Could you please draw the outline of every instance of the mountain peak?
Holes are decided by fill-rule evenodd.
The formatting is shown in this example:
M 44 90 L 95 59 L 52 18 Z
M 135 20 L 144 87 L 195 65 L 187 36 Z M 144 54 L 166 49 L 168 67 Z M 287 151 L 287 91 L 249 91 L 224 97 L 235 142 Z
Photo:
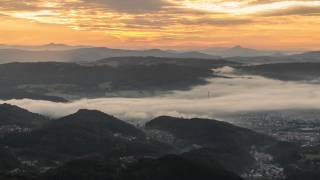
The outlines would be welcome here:
M 147 49 L 146 52 L 159 53 L 165 52 L 163 50 L 159 49 Z
M 61 44 L 52 42 L 44 45 L 45 46 L 67 46 L 69 45 L 63 44 Z
M 95 110 L 81 109 L 75 113 L 61 118 L 57 120 L 51 121 L 51 123 L 47 126 L 49 127 L 60 128 L 64 128 L 81 129 L 87 131 L 96 132 L 102 130 L 107 132 L 107 131 L 111 132 L 120 133 L 126 135 L 138 136 L 142 137 L 145 135 L 137 129 L 132 125 L 127 123 L 113 116 L 107 114 L 103 112 Z
M 237 46 L 234 46 L 230 49 L 242 49 L 244 48 L 240 45 L 235 45 Z
M 79 109 L 77 112 L 69 116 L 85 117 L 99 117 L 110 118 L 114 119 L 116 118 L 103 112 L 97 110 L 83 109 Z

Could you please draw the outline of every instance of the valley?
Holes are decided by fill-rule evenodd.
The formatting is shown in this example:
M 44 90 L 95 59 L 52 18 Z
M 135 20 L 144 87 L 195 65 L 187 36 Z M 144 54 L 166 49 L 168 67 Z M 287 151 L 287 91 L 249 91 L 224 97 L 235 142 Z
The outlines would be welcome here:
M 92 176 L 95 180 L 106 179 L 116 180 L 184 177 L 184 179 L 194 179 L 200 177 L 204 179 L 214 178 L 232 180 L 240 179 L 253 180 L 291 180 L 295 178 L 306 177 L 311 179 L 318 176 L 319 160 L 320 128 L 319 89 L 317 68 L 318 64 L 306 62 L 249 64 L 245 62 L 234 61 L 230 58 L 223 59 L 176 58 L 160 57 L 112 57 L 99 60 L 78 63 L 72 62 L 23 62 L 5 63 L 0 65 L 0 85 L 7 87 L 0 90 L 0 144 L 2 155 L 0 159 L 0 178 L 11 180 L 66 180 L 72 178 L 82 180 Z M 174 166 L 177 171 L 170 171 Z

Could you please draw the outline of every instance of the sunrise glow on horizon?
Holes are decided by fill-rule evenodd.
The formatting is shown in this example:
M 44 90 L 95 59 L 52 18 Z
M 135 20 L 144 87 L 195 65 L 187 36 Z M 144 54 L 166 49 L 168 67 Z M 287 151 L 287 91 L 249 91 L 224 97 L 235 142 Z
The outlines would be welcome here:
M 53 42 L 78 45 L 106 46 L 116 48 L 128 48 L 132 49 L 151 48 L 178 49 L 194 49 L 212 47 L 228 47 L 236 45 L 261 49 L 301 50 L 320 50 L 320 1 L 306 0 L 283 1 L 279 0 L 151 0 L 55 0 L 48 1 L 44 0 L 28 0 L 22 1 L 0 0 L 0 44 L 38 45 Z

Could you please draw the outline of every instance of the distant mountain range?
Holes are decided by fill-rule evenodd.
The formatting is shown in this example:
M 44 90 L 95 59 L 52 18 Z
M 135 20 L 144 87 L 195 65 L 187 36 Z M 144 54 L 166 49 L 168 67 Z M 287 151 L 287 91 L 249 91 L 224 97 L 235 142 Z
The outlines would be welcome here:
M 244 71 L 242 72 L 257 75 L 264 76 L 264 77 L 276 79 L 284 81 L 301 81 L 306 82 L 319 83 L 320 74 L 319 70 L 320 66 L 319 62 L 300 62 L 296 63 L 278 63 L 266 64 L 258 65 L 244 66 L 238 69 L 240 71 Z
M 255 49 L 245 48 L 241 46 L 240 45 L 229 48 L 210 48 L 203 50 L 200 51 L 200 52 L 208 54 L 213 55 L 224 57 L 248 57 L 267 56 L 281 56 L 289 54 L 287 52 L 275 51 L 264 51 Z
M 0 63 L 17 62 L 32 62 L 47 61 L 70 62 L 92 62 L 101 59 L 113 57 L 138 57 L 136 56 L 143 57 L 151 56 L 155 57 L 178 58 L 187 58 L 210 59 L 215 59 L 219 58 L 219 57 L 198 52 L 194 51 L 186 52 L 178 52 L 166 51 L 158 49 L 140 50 L 113 49 L 102 47 L 96 47 L 78 48 L 74 46 L 58 45 L 49 45 L 47 46 L 40 46 L 31 50 L 27 48 L 0 48 Z
M 15 49 L 31 51 L 59 51 L 70 50 L 84 48 L 90 48 L 93 46 L 83 46 L 85 45 L 75 46 L 63 44 L 53 43 L 48 43 L 50 44 L 40 45 L 31 46 L 25 45 L 27 46 L 19 45 L 12 45 L 0 44 L 0 49 Z
M 306 52 L 301 54 L 297 54 L 289 56 L 289 58 L 291 58 L 297 61 L 302 60 L 300 61 L 312 60 L 310 61 L 314 60 L 315 61 L 320 60 L 320 51 L 309 51 L 311 52 Z
M 114 67 L 127 66 L 149 66 L 153 65 L 166 64 L 184 66 L 190 67 L 201 68 L 212 69 L 227 66 L 239 65 L 239 63 L 231 62 L 233 61 L 228 61 L 221 59 L 214 60 L 208 59 L 201 59 L 201 60 L 194 58 L 173 58 L 153 57 L 111 57 L 113 58 L 108 58 L 99 60 L 90 64 L 106 65 Z
M 154 54 L 161 53 L 184 54 L 185 56 L 189 55 L 189 57 L 193 57 L 202 56 L 205 54 L 216 56 L 227 57 L 243 57 L 266 56 L 279 56 L 292 54 L 298 52 L 291 52 L 267 50 L 259 50 L 251 48 L 248 48 L 238 45 L 230 48 L 214 47 L 199 51 L 194 51 L 182 52 L 171 50 L 163 50 L 162 53 L 160 49 L 140 50 L 141 51 L 147 51 L 150 53 L 156 53 Z M 62 51 L 79 49 L 88 48 L 104 48 L 102 47 L 91 46 L 85 45 L 72 45 L 56 43 L 48 43 L 50 44 L 39 45 L 35 46 L 11 45 L 0 44 L 0 49 L 15 49 L 31 51 Z M 106 49 L 113 50 L 111 49 L 105 47 Z M 113 49 L 114 50 L 122 50 L 120 49 Z M 165 57 L 163 54 L 161 57 Z M 126 49 L 121 49 L 124 50 Z
M 0 45 L 0 63 L 19 62 L 46 62 L 50 61 L 63 62 L 84 62 L 88 63 L 103 59 L 122 57 L 146 57 L 169 58 L 182 58 L 205 59 L 222 59 L 222 58 L 238 62 L 259 63 L 280 62 L 301 61 L 303 62 L 312 60 L 318 60 L 320 52 L 306 52 L 301 54 L 300 52 L 293 52 L 260 50 L 242 47 L 243 46 L 236 46 L 229 48 L 211 48 L 195 51 L 179 51 L 155 49 L 136 50 L 120 49 L 115 49 L 104 47 L 82 46 L 74 46 L 63 44 L 50 43 L 45 45 L 33 46 L 7 45 Z
M 227 60 L 240 63 L 257 64 L 264 64 L 283 63 L 302 63 L 311 62 L 315 63 L 316 62 L 320 62 L 320 51 L 310 51 L 312 52 L 307 52 L 298 54 L 294 54 L 282 56 L 266 56 L 246 57 L 236 57 L 224 58 Z

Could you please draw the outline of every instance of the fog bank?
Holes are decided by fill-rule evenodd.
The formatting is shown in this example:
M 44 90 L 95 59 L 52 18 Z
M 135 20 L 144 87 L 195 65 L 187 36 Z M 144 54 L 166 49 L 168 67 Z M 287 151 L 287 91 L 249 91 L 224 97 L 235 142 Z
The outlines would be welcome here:
M 210 84 L 196 87 L 189 91 L 175 91 L 168 95 L 149 98 L 112 98 L 84 99 L 68 103 L 57 103 L 45 101 L 31 100 L 27 99 L 21 100 L 0 101 L 0 103 L 7 103 L 19 106 L 34 112 L 50 116 L 55 118 L 67 115 L 75 112 L 80 109 L 96 109 L 126 120 L 145 119 L 150 119 L 157 116 L 164 115 L 187 117 L 200 117 L 213 118 L 228 113 L 232 113 L 244 111 L 259 111 L 270 110 L 293 109 L 320 109 L 320 85 L 294 82 L 286 82 L 264 78 L 259 76 L 240 76 L 233 74 L 232 68 L 224 67 L 215 71 L 222 73 L 222 75 L 232 77 L 230 78 L 214 78 L 210 79 Z

